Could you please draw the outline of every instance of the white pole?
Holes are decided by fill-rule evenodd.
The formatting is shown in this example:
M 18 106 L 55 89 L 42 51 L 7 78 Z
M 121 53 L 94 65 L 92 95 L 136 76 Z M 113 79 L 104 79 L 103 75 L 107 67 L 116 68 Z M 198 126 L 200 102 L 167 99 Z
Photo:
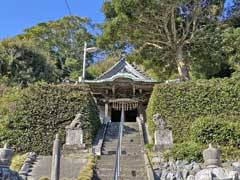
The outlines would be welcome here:
M 82 77 L 82 81 L 86 80 L 85 79 L 85 73 L 86 69 L 85 71 L 86 67 L 86 58 L 87 44 L 85 40 L 84 45 L 84 51 L 83 64 L 83 68 Z

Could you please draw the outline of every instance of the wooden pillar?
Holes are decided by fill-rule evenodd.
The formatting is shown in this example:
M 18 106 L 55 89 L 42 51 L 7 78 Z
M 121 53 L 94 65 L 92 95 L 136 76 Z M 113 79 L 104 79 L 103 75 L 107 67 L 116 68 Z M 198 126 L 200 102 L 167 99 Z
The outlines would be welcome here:
M 110 121 L 109 114 L 109 103 L 107 100 L 105 103 L 105 115 L 104 113 L 105 121 L 104 119 L 105 123 L 106 123 Z
M 133 85 L 133 97 L 135 97 L 136 93 L 136 87 L 137 86 Z
M 112 91 L 113 97 L 115 97 L 115 93 L 116 89 L 115 85 L 112 86 Z

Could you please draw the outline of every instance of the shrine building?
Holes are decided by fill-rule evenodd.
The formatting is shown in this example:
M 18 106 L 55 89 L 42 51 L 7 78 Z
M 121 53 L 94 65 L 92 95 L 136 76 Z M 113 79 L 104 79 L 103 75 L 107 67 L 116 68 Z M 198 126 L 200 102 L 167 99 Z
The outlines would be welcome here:
M 121 58 L 117 63 L 108 70 L 94 80 L 85 80 L 84 83 L 88 84 L 95 99 L 97 103 L 98 107 L 100 111 L 100 117 L 103 122 L 120 122 L 121 116 L 121 110 L 124 109 L 125 118 L 125 122 L 135 122 L 137 117 L 138 116 L 142 116 L 145 120 L 145 111 L 147 107 L 148 102 L 154 86 L 158 82 L 143 72 L 136 66 L 126 61 L 125 58 Z

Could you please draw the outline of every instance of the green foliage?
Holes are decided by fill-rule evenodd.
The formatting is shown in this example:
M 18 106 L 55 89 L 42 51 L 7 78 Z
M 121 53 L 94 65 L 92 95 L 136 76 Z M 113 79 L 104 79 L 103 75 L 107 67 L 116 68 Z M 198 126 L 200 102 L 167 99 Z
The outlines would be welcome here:
M 27 157 L 27 154 L 20 155 L 18 154 L 14 156 L 11 163 L 10 169 L 18 172 L 22 166 Z
M 240 117 L 240 83 L 238 80 L 230 79 L 213 79 L 211 80 L 204 80 L 192 81 L 181 83 L 173 84 L 160 84 L 155 86 L 148 105 L 147 110 L 147 120 L 149 128 L 150 133 L 152 136 L 155 129 L 155 125 L 152 119 L 152 117 L 155 113 L 159 113 L 162 117 L 166 119 L 168 126 L 172 127 L 173 133 L 174 141 L 178 143 L 182 142 L 189 138 L 190 134 L 190 128 L 194 120 L 199 117 L 204 116 L 212 116 L 225 117 L 226 121 L 231 117 Z
M 78 178 L 78 180 L 92 180 L 93 176 L 93 172 L 95 164 L 95 159 L 94 155 L 90 155 L 89 154 L 87 163 L 80 172 L 80 174 Z
M 88 32 L 88 29 L 92 28 L 93 26 L 88 18 L 76 16 L 66 16 L 61 18 L 54 21 L 43 22 L 36 25 L 30 28 L 25 29 L 24 33 L 18 36 L 22 39 L 26 39 L 34 41 L 37 47 L 42 48 L 49 53 L 53 60 L 53 62 L 58 68 L 61 72 L 61 77 L 64 78 L 69 76 L 73 67 L 75 71 L 82 71 L 82 65 L 84 41 L 88 41 L 88 46 L 94 46 L 95 42 L 94 35 Z M 92 54 L 87 53 L 88 64 L 93 62 Z
M 104 60 L 100 61 L 99 61 L 93 64 L 87 68 L 88 73 L 94 78 L 98 77 L 99 76 L 110 68 L 117 62 L 115 58 L 114 57 L 110 57 Z
M 105 22 L 103 26 L 103 33 L 98 37 L 97 42 L 99 45 L 107 49 L 121 49 L 125 48 L 129 51 L 129 45 L 138 58 L 133 58 L 138 64 L 142 64 L 142 61 L 149 61 L 143 64 L 148 64 L 149 68 L 150 68 L 157 73 L 160 69 L 170 74 L 179 71 L 179 76 L 183 78 L 183 79 L 188 78 L 188 66 L 190 63 L 190 59 L 185 58 L 184 56 L 192 46 L 193 40 L 197 41 L 198 36 L 196 36 L 200 30 L 209 25 L 216 27 L 217 26 L 218 16 L 222 14 L 225 0 L 211 1 L 199 1 L 193 2 L 188 0 L 186 1 L 164 0 L 160 1 L 152 0 L 145 1 L 129 0 L 110 0 L 104 2 L 102 9 L 105 15 Z M 205 33 L 209 33 L 206 30 Z
M 191 61 L 190 65 L 191 73 L 191 77 L 194 79 L 209 79 L 215 77 L 215 78 L 219 77 L 223 78 L 224 77 L 230 77 L 233 70 L 230 65 L 226 57 L 227 57 L 223 47 L 222 49 L 223 43 L 223 39 L 222 35 L 223 31 L 221 28 L 211 27 L 213 26 L 208 26 L 204 28 L 195 36 L 198 38 L 195 38 L 188 52 L 187 57 Z
M 84 117 L 82 120 L 82 124 L 84 132 L 84 141 L 87 145 L 91 144 L 92 139 L 96 132 L 100 123 L 98 116 L 98 111 L 95 103 L 91 95 L 87 86 L 73 85 L 45 85 L 41 86 L 33 85 L 25 90 L 20 100 L 17 101 L 16 111 L 13 116 L 9 119 L 1 137 L 1 142 L 7 141 L 18 152 L 29 152 L 31 151 L 42 154 L 50 154 L 52 149 L 52 143 L 56 133 L 59 133 L 62 138 L 63 143 L 64 141 L 65 127 L 71 123 L 77 113 L 82 113 Z
M 222 35 L 223 39 L 223 48 L 225 53 L 227 57 L 227 60 L 232 67 L 236 72 L 235 71 L 235 76 L 239 76 L 240 72 L 240 28 L 227 28 Z
M 42 177 L 37 180 L 50 180 L 50 178 L 46 177 Z
M 146 150 L 151 151 L 153 150 L 154 144 L 145 144 L 144 147 Z
M 8 39 L 0 41 L 0 78 L 7 77 L 7 82 L 13 84 L 13 83 L 24 84 L 30 83 L 38 81 L 43 80 L 47 82 L 57 82 L 58 76 L 58 72 L 55 65 L 50 61 L 52 61 L 48 54 L 40 48 L 36 48 L 35 44 L 31 41 L 27 41 L 16 38 Z
M 193 141 L 204 144 L 207 144 L 212 143 L 224 146 L 229 145 L 231 145 L 235 147 L 238 147 L 240 142 L 239 143 L 240 135 L 240 124 L 237 120 L 237 122 L 231 122 L 231 118 L 227 117 L 228 118 L 219 118 L 215 116 L 210 116 L 212 117 L 201 117 L 197 119 L 192 123 L 191 132 L 192 137 Z
M 240 151 L 238 147 L 226 146 L 220 146 L 218 147 L 221 152 L 221 159 L 224 160 L 232 160 L 239 161 L 240 157 Z
M 170 149 L 166 150 L 164 153 L 164 157 L 167 159 L 172 158 L 175 160 L 182 160 L 184 159 L 190 162 L 193 161 L 197 161 L 199 162 L 203 160 L 202 153 L 203 148 L 204 150 L 204 146 L 201 145 L 193 142 L 183 142 L 185 143 L 174 144 L 174 146 Z
M 0 130 L 0 138 L 5 133 L 7 125 L 8 125 L 8 120 L 12 118 L 14 113 L 16 109 L 16 101 L 20 100 L 22 96 L 23 91 L 21 88 L 17 87 L 8 87 L 3 84 L 1 84 L 0 87 Z M 3 142 L 0 141 L 0 145 L 3 145 Z

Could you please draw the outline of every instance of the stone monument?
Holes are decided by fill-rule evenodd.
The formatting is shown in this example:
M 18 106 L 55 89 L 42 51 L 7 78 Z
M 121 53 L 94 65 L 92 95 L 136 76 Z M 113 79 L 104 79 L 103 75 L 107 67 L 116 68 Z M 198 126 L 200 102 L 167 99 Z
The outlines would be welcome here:
M 10 167 L 9 169 L 11 162 L 12 158 L 14 153 L 13 152 L 11 149 L 7 148 L 7 145 L 4 145 L 4 148 L 0 148 L 0 179 L 3 180 L 22 180 L 22 179 L 17 172 L 10 170 Z
M 83 116 L 80 112 L 79 114 L 77 114 L 73 121 L 72 121 L 70 125 L 66 126 L 66 142 L 63 148 L 64 152 L 64 154 L 68 151 L 70 153 L 74 151 L 83 150 L 85 149 L 85 144 L 83 142 L 83 137 L 84 133 L 82 127 L 82 123 L 81 123 Z
M 166 123 L 164 119 L 158 114 L 154 114 L 156 115 L 153 115 L 153 119 L 156 125 L 156 130 L 154 134 L 155 142 L 155 150 L 160 151 L 166 148 L 168 148 L 172 147 L 173 143 L 172 131 L 170 130 L 166 127 Z

